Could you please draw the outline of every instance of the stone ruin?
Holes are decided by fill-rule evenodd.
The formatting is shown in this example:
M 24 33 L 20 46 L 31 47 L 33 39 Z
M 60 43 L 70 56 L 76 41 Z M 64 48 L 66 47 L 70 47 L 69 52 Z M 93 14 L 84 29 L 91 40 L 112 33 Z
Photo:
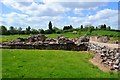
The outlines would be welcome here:
M 107 36 L 92 36 L 89 38 L 93 41 L 102 42 L 102 43 L 106 43 L 111 39 Z
M 17 49 L 39 49 L 43 50 L 41 49 L 50 50 L 66 50 L 81 51 L 85 51 L 87 50 L 87 46 L 86 42 L 88 42 L 88 40 L 86 37 L 82 38 L 83 39 L 79 38 L 74 39 L 67 38 L 63 36 L 59 36 L 57 39 L 53 38 L 48 38 L 44 35 L 37 35 L 35 36 L 31 36 L 27 38 L 18 38 L 15 40 L 14 40 L 7 42 L 3 42 L 2 44 L 2 48 Z M 87 40 L 85 40 L 86 38 Z
M 101 42 L 106 43 L 111 39 L 107 36 L 98 36 L 97 39 L 98 42 Z
M 14 40 L 7 42 L 0 43 L 2 45 L 1 48 L 8 49 L 37 49 L 44 50 L 42 49 L 47 50 L 65 50 L 82 51 L 91 51 L 96 54 L 95 55 L 94 57 L 95 59 L 97 55 L 97 59 L 101 62 L 100 63 L 106 66 L 111 70 L 113 70 L 120 71 L 120 49 L 118 48 L 112 48 L 114 49 L 105 46 L 101 46 L 97 44 L 91 43 L 89 41 L 90 37 L 83 36 L 79 38 L 67 38 L 63 36 L 59 36 L 59 37 L 55 39 L 56 38 L 49 38 L 44 35 L 38 35 L 34 36 L 31 36 L 27 38 L 18 38 L 15 40 Z M 105 42 L 107 41 L 106 39 Z
M 111 70 L 113 70 L 120 71 L 120 48 L 110 48 L 105 46 L 101 46 L 97 44 L 89 43 L 88 47 L 88 51 L 93 51 L 91 52 L 95 53 L 94 60 L 96 57 L 98 61 L 102 64 L 107 67 Z

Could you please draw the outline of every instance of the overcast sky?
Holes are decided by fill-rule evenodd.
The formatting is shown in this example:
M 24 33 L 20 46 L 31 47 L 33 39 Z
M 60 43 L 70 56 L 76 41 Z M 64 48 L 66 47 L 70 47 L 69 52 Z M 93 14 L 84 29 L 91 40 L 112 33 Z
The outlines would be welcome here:
M 4 25 L 8 28 L 11 26 L 18 27 L 22 27 L 24 30 L 27 26 L 31 26 L 32 28 L 39 29 L 44 28 L 42 29 L 47 29 L 48 27 L 48 22 L 51 21 L 52 21 L 53 25 L 62 29 L 64 25 L 73 25 L 74 28 L 79 27 L 81 26 L 79 25 L 92 25 L 97 26 L 101 24 L 106 24 L 110 26 L 114 29 L 118 29 L 118 0 L 114 0 L 114 3 L 113 0 L 100 0 L 99 2 L 95 0 L 89 0 L 89 3 L 88 0 L 71 0 L 73 1 L 67 0 L 30 0 L 26 0 L 26 2 L 25 2 L 21 0 L 3 0 L 1 1 L 0 2 L 0 14 L 1 12 L 0 21 L 0 25 Z

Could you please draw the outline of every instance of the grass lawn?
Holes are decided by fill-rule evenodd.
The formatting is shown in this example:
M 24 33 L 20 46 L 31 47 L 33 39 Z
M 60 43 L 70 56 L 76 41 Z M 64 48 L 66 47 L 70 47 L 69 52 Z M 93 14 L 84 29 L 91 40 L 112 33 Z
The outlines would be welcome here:
M 96 31 L 92 31 L 92 35 L 96 35 L 107 36 L 112 36 L 110 35 L 115 36 L 119 35 L 120 37 L 120 32 L 112 31 L 100 30 L 94 30 Z
M 100 70 L 95 66 L 93 66 L 88 60 L 94 55 L 83 52 L 72 51 L 56 50 L 32 50 L 8 49 L 3 49 L 2 52 L 3 52 L 2 55 L 2 74 L 3 78 L 116 78 L 119 76 L 115 73 L 110 72 L 106 72 L 106 73 Z
M 59 36 L 64 36 L 70 38 L 78 38 L 82 35 L 78 34 L 74 34 L 69 32 L 69 33 L 57 34 L 48 34 L 45 36 L 52 38 L 57 38 Z
M 25 38 L 29 36 L 32 36 L 30 35 L 2 35 L 4 36 L 0 36 L 0 42 L 3 41 L 8 41 L 13 40 L 19 37 L 21 38 Z M 63 36 L 73 38 L 80 37 L 80 35 L 78 34 L 69 33 L 65 33 L 63 34 L 46 34 L 47 37 L 53 38 L 57 38 L 57 37 L 62 35 Z
M 118 35 L 120 35 L 120 31 L 119 33 L 114 31 L 109 31 L 101 30 L 97 30 L 95 32 L 94 30 L 91 34 L 91 35 L 95 35 L 99 36 L 97 35 L 101 36 L 99 35 L 104 36 L 108 36 L 112 35 L 115 36 L 110 38 L 113 40 L 118 40 L 119 39 L 120 41 L 120 37 L 115 37 Z M 57 38 L 59 36 L 63 36 L 71 38 L 79 38 L 79 37 L 84 35 L 88 33 L 89 32 L 82 31 L 77 34 L 74 34 L 71 32 L 60 34 L 46 34 L 47 37 L 52 38 Z M 30 35 L 2 35 L 4 36 L 0 36 L 0 42 L 4 41 L 8 41 L 13 40 L 19 37 L 21 38 L 25 38 L 29 36 L 32 36 Z
M 2 35 L 4 36 L 0 36 L 0 42 L 3 41 L 8 41 L 13 40 L 20 37 L 21 38 L 25 38 L 31 35 Z

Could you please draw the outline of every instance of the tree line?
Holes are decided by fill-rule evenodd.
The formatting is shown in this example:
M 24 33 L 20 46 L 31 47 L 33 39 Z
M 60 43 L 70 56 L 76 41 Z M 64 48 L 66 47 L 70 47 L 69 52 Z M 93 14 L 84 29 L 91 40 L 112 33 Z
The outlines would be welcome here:
M 81 25 L 81 26 L 77 28 L 73 28 L 73 26 L 72 25 L 68 26 L 64 26 L 63 29 L 59 29 L 58 27 L 53 27 L 52 23 L 50 20 L 48 24 L 48 29 L 47 30 L 41 29 L 36 30 L 38 29 L 31 29 L 31 27 L 29 26 L 24 30 L 23 31 L 21 27 L 17 28 L 16 28 L 12 26 L 8 27 L 10 28 L 8 30 L 5 26 L 1 25 L 3 26 L 0 26 L 0 35 L 11 35 L 20 34 L 18 35 L 25 34 L 48 34 L 57 33 L 58 34 L 67 32 L 78 31 L 89 31 L 90 33 L 94 30 L 111 30 L 111 27 L 110 26 L 106 26 L 106 24 L 100 25 L 96 27 L 95 27 L 91 25 L 85 26 Z

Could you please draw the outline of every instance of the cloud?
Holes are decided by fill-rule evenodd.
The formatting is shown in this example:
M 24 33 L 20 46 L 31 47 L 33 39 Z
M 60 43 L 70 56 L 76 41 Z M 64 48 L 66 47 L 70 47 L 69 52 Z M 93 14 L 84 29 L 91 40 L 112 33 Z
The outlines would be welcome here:
M 54 2 L 119 2 L 119 0 L 42 0 L 44 2 L 49 2 L 47 3 Z M 39 0 L 34 0 L 37 1 L 39 2 Z M 41 1 L 41 0 L 40 0 L 40 1 Z
M 64 7 L 71 8 L 75 9 L 73 8 L 84 9 L 88 9 L 100 6 L 105 6 L 106 4 L 106 2 L 60 2 L 58 3 Z
M 93 21 L 97 21 L 101 19 L 105 19 L 111 17 L 112 17 L 118 14 L 118 11 L 116 10 L 109 9 L 106 9 L 98 11 L 96 15 L 92 16 L 94 15 L 89 16 L 89 18 L 88 19 Z
M 95 25 L 104 24 L 110 25 L 112 28 L 118 29 L 118 11 L 117 10 L 107 9 L 103 9 L 105 10 L 101 10 L 97 12 L 96 13 L 95 15 L 91 15 L 87 17 L 86 17 L 85 21 L 87 24 L 87 22 Z
M 79 0 L 76 2 L 60 2 L 57 0 L 56 1 L 54 0 L 50 1 L 52 0 L 46 1 L 47 0 L 42 0 L 42 3 L 38 3 L 38 0 L 32 0 L 29 2 L 26 1 L 26 2 L 18 0 L 17 1 L 11 0 L 12 1 L 4 0 L 3 3 L 7 6 L 13 8 L 14 8 L 21 11 L 22 13 L 13 12 L 8 14 L 3 14 L 1 18 L 0 16 L 0 24 L 4 24 L 8 26 L 14 26 L 21 27 L 26 28 L 24 27 L 31 26 L 33 28 L 40 28 L 47 29 L 49 20 L 50 21 L 52 21 L 54 25 L 60 28 L 61 28 L 65 25 L 73 25 L 73 27 L 78 27 L 82 24 L 85 25 L 95 25 L 104 24 L 104 23 L 109 25 L 117 29 L 118 22 L 117 17 L 118 13 L 117 10 L 107 9 L 100 10 L 98 11 L 98 7 L 102 6 L 106 6 L 108 4 L 105 2 L 84 2 L 79 2 Z M 89 13 L 93 11 L 93 12 L 97 11 L 95 14 L 90 15 L 86 15 L 86 14 L 82 12 L 86 10 L 89 10 Z
M 19 10 L 24 13 L 35 16 L 53 16 L 64 15 L 66 12 L 74 10 L 75 10 L 77 15 L 78 12 L 81 12 L 77 10 L 84 9 L 91 9 L 95 8 L 99 6 L 104 6 L 107 4 L 104 2 L 78 2 L 80 1 L 74 2 L 60 2 L 57 0 L 53 0 L 53 2 L 49 1 L 43 0 L 43 4 L 37 3 L 32 0 L 29 2 L 21 2 L 17 0 L 18 1 L 13 0 L 9 1 L 6 0 L 2 2 L 5 4 L 5 5 L 16 9 Z
M 97 26 L 102 24 L 106 24 L 110 26 L 114 29 L 118 29 L 118 11 L 116 10 L 108 9 L 105 9 L 97 11 L 94 15 L 88 15 L 81 17 L 72 17 L 70 16 L 66 17 L 68 21 L 65 22 L 66 25 L 72 24 L 74 28 L 75 27 L 79 27 L 81 25 L 90 25 Z
M 51 22 L 55 24 L 53 25 L 57 25 L 56 22 L 60 24 L 63 19 L 63 17 L 61 16 L 53 16 L 55 17 L 45 16 L 40 17 L 34 16 L 29 16 L 24 14 L 20 14 L 15 12 L 8 14 L 3 14 L 1 18 L 0 16 L 0 25 L 4 24 L 4 25 L 8 27 L 12 26 L 17 27 L 22 27 L 24 30 L 27 26 L 31 26 L 32 28 L 39 29 L 41 28 L 46 29 L 48 28 L 48 22 L 51 21 L 53 21 Z
M 38 4 L 34 2 L 30 3 L 32 2 L 18 2 L 13 0 L 10 2 L 11 1 L 6 2 L 8 1 L 3 1 L 3 3 L 7 6 L 9 6 L 18 10 L 20 10 L 20 11 L 30 15 L 32 15 L 35 16 L 33 15 L 38 16 L 54 16 L 61 15 L 70 10 L 67 8 L 65 8 L 57 4 Z

